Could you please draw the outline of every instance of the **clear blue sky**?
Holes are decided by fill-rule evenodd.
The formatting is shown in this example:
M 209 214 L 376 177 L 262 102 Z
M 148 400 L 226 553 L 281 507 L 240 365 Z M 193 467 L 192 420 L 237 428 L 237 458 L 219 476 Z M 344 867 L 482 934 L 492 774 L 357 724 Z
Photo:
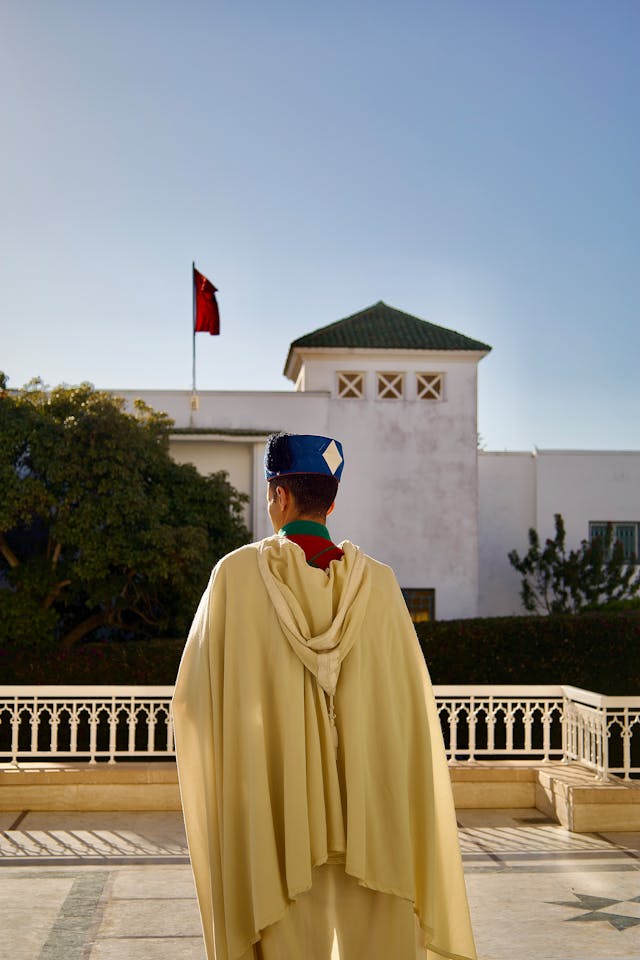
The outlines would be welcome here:
M 493 353 L 480 363 L 479 428 L 488 449 L 573 448 L 640 449 L 640 250 L 640 131 L 640 4 L 635 0 L 385 0 L 196 2 L 192 0 L 4 0 L 0 5 L 0 364 L 16 387 L 37 374 L 50 384 L 86 380 L 107 388 L 189 388 L 191 375 L 191 261 L 218 286 L 223 335 L 198 335 L 198 383 L 202 389 L 290 389 L 282 370 L 290 340 L 380 300 L 493 345 Z

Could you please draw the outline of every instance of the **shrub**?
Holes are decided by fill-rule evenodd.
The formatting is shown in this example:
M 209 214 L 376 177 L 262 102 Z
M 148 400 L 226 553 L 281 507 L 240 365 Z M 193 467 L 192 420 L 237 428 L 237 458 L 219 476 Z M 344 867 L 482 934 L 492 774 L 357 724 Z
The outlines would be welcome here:
M 488 618 L 429 622 L 416 625 L 418 638 L 434 684 L 570 684 L 610 695 L 640 695 L 640 614 L 634 609 L 627 611 L 586 613 L 580 616 L 572 615 Z

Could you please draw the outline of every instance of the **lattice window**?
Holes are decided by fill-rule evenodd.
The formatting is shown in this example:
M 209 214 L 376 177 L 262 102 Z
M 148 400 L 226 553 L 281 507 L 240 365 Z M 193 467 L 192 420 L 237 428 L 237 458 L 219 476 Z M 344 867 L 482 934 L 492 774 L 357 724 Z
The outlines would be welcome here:
M 435 590 L 432 588 L 402 588 L 402 592 L 411 617 L 414 623 L 430 621 L 435 619 Z
M 365 396 L 365 376 L 363 372 L 338 372 L 338 397 L 343 398 L 361 398 Z
M 402 399 L 404 390 L 404 374 L 400 373 L 380 372 L 377 375 L 377 394 L 379 399 Z
M 638 562 L 638 545 L 640 530 L 640 524 L 634 523 L 621 523 L 611 522 L 612 530 L 612 549 L 616 542 L 620 541 L 622 545 L 624 559 L 636 563 Z M 606 538 L 608 523 L 599 521 L 601 522 L 590 522 L 589 527 L 590 540 L 600 537 L 603 541 Z
M 417 373 L 416 376 L 417 395 L 418 399 L 433 400 L 443 400 L 444 375 L 440 373 Z

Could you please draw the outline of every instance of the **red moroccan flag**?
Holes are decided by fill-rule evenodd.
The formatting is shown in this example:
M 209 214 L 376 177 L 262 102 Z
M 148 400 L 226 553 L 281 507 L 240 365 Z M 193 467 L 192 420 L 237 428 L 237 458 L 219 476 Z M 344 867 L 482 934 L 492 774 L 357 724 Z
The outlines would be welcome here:
M 194 332 L 207 332 L 212 335 L 218 335 L 220 331 L 220 320 L 218 307 L 215 295 L 217 288 L 203 275 L 197 271 L 194 266 L 193 272 L 195 313 L 194 324 Z

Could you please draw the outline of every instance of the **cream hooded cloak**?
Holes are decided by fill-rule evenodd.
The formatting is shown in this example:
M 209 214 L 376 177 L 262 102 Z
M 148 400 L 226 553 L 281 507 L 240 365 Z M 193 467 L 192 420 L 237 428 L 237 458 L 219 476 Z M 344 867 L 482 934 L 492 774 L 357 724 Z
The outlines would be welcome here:
M 230 553 L 216 565 L 195 616 L 179 669 L 173 702 L 178 772 L 187 834 L 208 960 L 238 960 L 260 937 L 260 931 L 282 918 L 292 900 L 312 886 L 312 867 L 330 861 L 344 862 L 346 872 L 364 886 L 411 901 L 420 924 L 428 959 L 475 960 L 450 782 L 437 711 L 428 675 L 407 608 L 392 570 L 367 556 L 347 540 L 340 544 L 345 556 L 324 571 L 308 565 L 302 548 L 281 536 L 273 536 Z

